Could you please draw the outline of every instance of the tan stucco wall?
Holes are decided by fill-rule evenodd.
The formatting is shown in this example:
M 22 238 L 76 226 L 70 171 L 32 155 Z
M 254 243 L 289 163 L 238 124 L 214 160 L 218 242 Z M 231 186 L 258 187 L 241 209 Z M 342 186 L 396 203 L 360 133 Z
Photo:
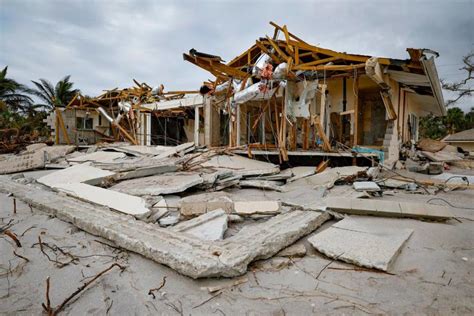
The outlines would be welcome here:
M 445 142 L 453 146 L 457 147 L 461 147 L 463 150 L 471 152 L 474 152 L 474 141 L 468 142 L 451 142 L 447 141 Z

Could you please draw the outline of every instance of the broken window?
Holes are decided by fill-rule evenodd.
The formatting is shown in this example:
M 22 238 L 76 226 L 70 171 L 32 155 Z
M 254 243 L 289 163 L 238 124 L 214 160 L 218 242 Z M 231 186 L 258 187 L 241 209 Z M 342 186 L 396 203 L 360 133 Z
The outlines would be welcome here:
M 92 130 L 93 128 L 93 118 L 79 117 L 77 117 L 76 120 L 76 128 L 80 130 Z

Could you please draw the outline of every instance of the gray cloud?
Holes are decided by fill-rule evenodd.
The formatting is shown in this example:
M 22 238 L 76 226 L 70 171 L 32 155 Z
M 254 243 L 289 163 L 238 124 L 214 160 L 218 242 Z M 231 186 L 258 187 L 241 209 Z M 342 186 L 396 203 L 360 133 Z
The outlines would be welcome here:
M 255 42 L 256 38 L 272 32 L 269 20 L 288 25 L 292 32 L 309 42 L 340 51 L 398 58 L 407 58 L 406 47 L 430 48 L 441 53 L 437 61 L 441 77 L 451 81 L 461 79 L 461 57 L 474 48 L 474 1 L 331 1 L 220 1 L 116 1 L 0 0 L 0 65 L 9 65 L 10 75 L 24 83 L 40 78 L 46 78 L 54 82 L 68 74 L 83 92 L 95 96 L 105 89 L 132 86 L 132 78 L 154 85 L 164 83 L 167 90 L 196 89 L 201 82 L 211 77 L 208 73 L 182 60 L 181 54 L 192 48 L 222 56 L 226 60 L 230 60 Z M 474 105 L 472 97 L 461 104 L 465 110 Z

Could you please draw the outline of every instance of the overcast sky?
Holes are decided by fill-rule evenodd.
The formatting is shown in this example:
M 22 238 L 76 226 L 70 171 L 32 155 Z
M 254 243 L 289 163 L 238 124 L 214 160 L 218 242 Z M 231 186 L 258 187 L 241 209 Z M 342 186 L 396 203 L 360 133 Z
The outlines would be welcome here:
M 0 67 L 9 66 L 9 76 L 22 83 L 30 85 L 30 80 L 45 78 L 55 83 L 67 74 L 83 93 L 93 96 L 100 94 L 104 89 L 123 88 L 133 86 L 132 77 L 153 86 L 163 83 L 166 90 L 195 90 L 212 75 L 183 60 L 182 54 L 192 48 L 219 56 L 228 61 L 252 45 L 257 38 L 274 32 L 268 22 L 272 20 L 281 25 L 286 24 L 291 32 L 308 42 L 339 51 L 404 59 L 408 57 L 406 47 L 429 48 L 439 52 L 440 56 L 436 61 L 441 79 L 460 80 L 464 75 L 460 70 L 462 56 L 474 50 L 474 0 L 418 1 L 260 1 L 129 1 L 107 0 L 88 1 L 26 0 L 0 0 Z M 460 104 L 465 109 L 474 106 L 474 97 Z

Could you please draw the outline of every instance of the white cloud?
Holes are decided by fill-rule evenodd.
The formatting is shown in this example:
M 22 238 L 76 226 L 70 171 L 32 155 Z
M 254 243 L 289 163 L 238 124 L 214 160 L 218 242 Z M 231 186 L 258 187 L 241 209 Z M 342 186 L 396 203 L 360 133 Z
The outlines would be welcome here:
M 458 65 L 439 68 L 440 77 L 454 80 L 460 76 L 458 69 L 463 55 L 474 48 L 474 1 L 340 1 L 209 1 L 146 1 L 74 0 L 65 2 L 57 0 L 29 1 L 25 0 L 0 0 L 0 64 L 9 65 L 9 73 L 24 84 L 42 77 L 54 82 L 69 74 L 78 87 L 88 94 L 96 95 L 107 89 L 132 86 L 132 78 L 155 85 L 163 82 L 168 90 L 195 89 L 212 75 L 182 60 L 182 54 L 192 48 L 221 56 L 228 61 L 253 44 L 256 39 L 272 32 L 272 27 L 267 24 L 270 20 L 287 25 L 292 32 L 309 42 L 340 51 L 398 58 L 407 58 L 406 47 L 432 48 L 442 55 L 437 61 L 438 65 Z M 468 108 L 474 103 L 472 99 L 464 102 L 463 107 Z

